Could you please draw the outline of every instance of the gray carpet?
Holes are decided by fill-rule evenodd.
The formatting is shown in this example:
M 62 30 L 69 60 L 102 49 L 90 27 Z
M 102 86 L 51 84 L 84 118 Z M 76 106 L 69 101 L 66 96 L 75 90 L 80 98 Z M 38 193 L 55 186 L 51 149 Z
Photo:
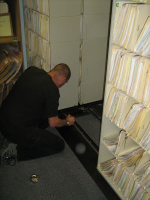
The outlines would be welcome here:
M 100 132 L 100 120 L 95 116 L 93 115 L 95 114 L 90 113 L 85 115 L 77 117 L 76 116 L 76 121 L 79 125 L 86 133 L 93 141 L 99 148 Z
M 29 161 L 25 161 L 19 162 L 14 166 L 2 165 L 0 167 L 0 200 L 106 200 L 106 197 L 105 197 L 92 179 L 66 143 L 66 147 L 63 152 L 59 154 L 37 159 Z M 39 175 L 39 180 L 36 184 L 30 181 L 30 175 L 35 174 Z M 49 130 L 53 131 L 55 134 L 60 135 L 55 128 L 50 128 Z

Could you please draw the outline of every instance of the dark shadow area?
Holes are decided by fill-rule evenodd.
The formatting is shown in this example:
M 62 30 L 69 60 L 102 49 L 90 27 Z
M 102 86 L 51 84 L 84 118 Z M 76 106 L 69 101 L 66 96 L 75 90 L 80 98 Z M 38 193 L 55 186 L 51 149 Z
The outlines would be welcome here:
M 65 127 L 57 128 L 57 129 L 68 145 L 81 163 L 87 171 L 97 185 L 104 194 L 105 195 L 107 199 L 115 200 L 119 200 L 120 199 L 118 196 L 97 170 L 98 154 L 99 149 L 98 147 L 88 134 L 84 131 L 80 125 L 76 122 L 75 125 L 69 127 Z M 102 104 L 100 104 L 100 106 L 95 104 L 94 106 L 89 104 L 85 106 L 81 106 L 69 109 L 59 111 L 59 117 L 62 118 L 66 118 L 67 115 L 70 114 L 76 117 L 83 116 L 83 117 L 87 115 L 92 112 L 93 113 L 90 109 L 95 109 L 99 116 L 102 116 Z M 83 153 L 78 153 L 76 149 L 76 148 L 78 144 L 82 144 L 85 148 L 85 152 Z M 99 120 L 100 125 L 101 124 L 101 120 Z

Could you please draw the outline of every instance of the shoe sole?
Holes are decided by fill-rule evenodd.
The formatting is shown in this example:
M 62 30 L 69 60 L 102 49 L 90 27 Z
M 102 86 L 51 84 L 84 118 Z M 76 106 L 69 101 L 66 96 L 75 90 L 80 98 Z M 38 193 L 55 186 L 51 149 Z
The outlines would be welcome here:
M 0 152 L 0 164 L 5 163 L 7 159 L 8 159 L 13 156 L 17 157 L 17 151 L 16 147 L 17 145 L 13 143 L 11 143 L 7 141 L 5 141 L 3 146 L 5 147 L 1 149 Z

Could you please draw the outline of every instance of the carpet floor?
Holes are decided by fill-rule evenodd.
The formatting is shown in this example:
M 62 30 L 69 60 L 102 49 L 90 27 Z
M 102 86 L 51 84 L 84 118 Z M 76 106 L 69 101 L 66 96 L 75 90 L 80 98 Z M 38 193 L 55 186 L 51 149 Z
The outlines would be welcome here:
M 4 165 L 0 165 L 0 200 L 107 200 L 107 199 L 84 168 L 83 166 L 67 144 L 63 152 L 58 154 L 37 159 L 28 161 L 17 162 L 15 166 Z M 30 176 L 33 174 L 39 175 L 39 179 L 37 183 L 30 182 Z M 48 130 L 52 132 L 61 137 L 58 131 L 54 128 L 48 128 Z
M 80 126 L 93 141 L 99 148 L 100 136 L 100 120 L 91 113 L 81 116 L 76 117 L 76 121 Z

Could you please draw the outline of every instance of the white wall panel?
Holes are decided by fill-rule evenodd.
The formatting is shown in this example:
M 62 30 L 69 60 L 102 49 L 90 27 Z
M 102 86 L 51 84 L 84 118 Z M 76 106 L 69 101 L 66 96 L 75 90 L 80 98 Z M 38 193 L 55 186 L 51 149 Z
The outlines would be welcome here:
M 70 16 L 80 15 L 81 5 L 81 0 L 50 0 L 50 17 L 55 17 Z
M 104 59 L 100 59 L 102 60 L 94 61 L 84 62 L 82 66 L 82 79 L 81 96 L 81 104 L 83 104 L 92 102 L 97 101 L 103 98 L 104 77 L 105 71 L 105 61 Z
M 78 74 L 78 66 L 79 64 L 77 63 L 75 64 L 69 64 L 69 66 L 71 70 L 71 77 L 69 81 L 61 88 L 60 89 L 60 102 L 59 100 L 60 104 L 59 109 L 62 109 L 68 107 L 77 106 L 78 104 L 78 78 L 77 80 Z
M 50 36 L 51 58 L 51 68 L 60 63 L 65 63 L 70 67 L 72 76 L 68 83 L 63 86 L 60 90 L 60 104 L 59 109 L 62 109 L 75 106 L 78 105 L 78 85 L 79 63 L 79 56 L 80 34 L 80 18 L 81 4 L 81 0 L 50 0 Z
M 80 16 L 71 16 L 69 17 L 60 17 L 50 18 L 50 41 L 51 45 L 53 43 L 65 42 L 78 40 L 79 42 L 80 28 Z
M 106 58 L 107 42 L 107 37 L 101 38 L 95 39 L 83 40 L 82 55 L 82 63 L 90 61 L 105 59 Z
M 71 64 L 75 64 L 79 62 L 79 41 L 71 41 L 73 42 L 69 42 L 59 43 L 51 44 L 51 67 L 53 68 L 56 64 L 61 63 L 65 63 L 69 65 Z M 79 70 L 78 67 L 76 70 L 80 71 Z M 78 79 L 77 76 L 76 78 Z
M 85 0 L 84 7 L 84 14 L 86 15 L 90 14 L 91 15 L 95 15 L 105 13 L 110 13 L 110 5 L 111 1 L 109 0 Z
M 80 99 L 80 104 L 84 104 L 96 101 L 102 100 L 103 98 L 104 81 L 105 75 L 105 67 L 107 51 L 108 36 L 109 24 L 110 12 L 111 0 L 85 0 L 84 2 L 83 21 L 83 25 L 82 48 L 82 60 L 81 75 L 80 94 L 81 98 Z
M 61 109 L 78 105 L 78 81 L 79 65 L 78 61 L 79 57 L 79 50 L 78 52 L 79 46 L 79 41 L 75 41 L 71 42 L 68 42 L 51 44 L 51 68 L 53 68 L 56 64 L 61 63 L 65 63 L 70 67 L 71 71 L 71 77 L 69 81 L 61 88 L 60 89 L 60 104 L 59 109 Z
M 86 39 L 96 38 L 107 37 L 108 35 L 108 28 L 109 14 L 103 14 L 99 15 L 86 15 L 84 16 L 83 31 L 83 37 L 84 41 Z

